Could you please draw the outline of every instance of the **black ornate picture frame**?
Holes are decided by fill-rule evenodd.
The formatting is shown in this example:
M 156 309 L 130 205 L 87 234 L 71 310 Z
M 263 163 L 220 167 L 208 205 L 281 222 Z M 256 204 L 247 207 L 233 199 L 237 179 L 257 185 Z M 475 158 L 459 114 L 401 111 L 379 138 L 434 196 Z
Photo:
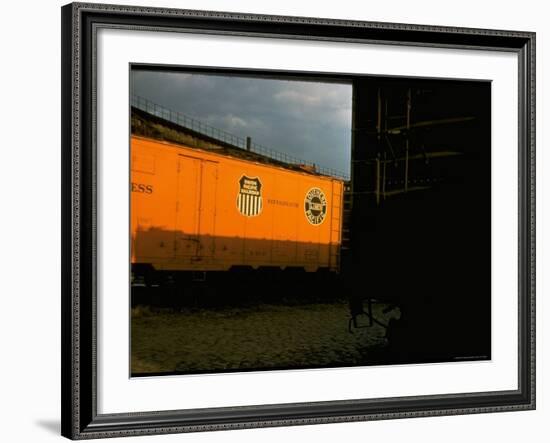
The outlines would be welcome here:
M 71 439 L 95 438 L 341 422 L 535 409 L 535 34 L 530 32 L 444 27 L 297 17 L 276 16 L 79 3 L 73 3 L 62 7 L 62 129 L 62 435 Z M 98 414 L 97 355 L 98 312 L 97 305 L 97 264 L 98 250 L 97 217 L 101 210 L 97 198 L 98 182 L 101 178 L 97 158 L 97 29 L 113 29 L 133 31 L 187 33 L 303 40 L 349 44 L 370 44 L 504 52 L 517 55 L 518 64 L 518 238 L 518 348 L 517 389 L 513 390 L 339 400 L 154 411 Z M 493 148 L 493 155 L 498 155 L 498 148 Z

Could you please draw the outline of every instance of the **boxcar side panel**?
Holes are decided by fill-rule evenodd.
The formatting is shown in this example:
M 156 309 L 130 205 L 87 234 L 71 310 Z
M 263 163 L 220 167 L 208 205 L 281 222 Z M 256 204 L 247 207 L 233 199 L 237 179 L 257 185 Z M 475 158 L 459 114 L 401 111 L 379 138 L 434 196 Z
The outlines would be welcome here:
M 132 143 L 131 162 L 130 206 L 131 220 L 131 241 L 132 263 L 153 263 L 173 261 L 175 252 L 174 248 L 175 232 L 175 216 L 177 197 L 177 165 L 174 161 L 172 153 L 154 146 L 136 146 Z
M 321 267 L 337 270 L 339 249 L 341 241 L 341 211 L 343 192 L 343 182 L 333 178 L 289 170 L 284 168 L 138 137 L 132 137 L 132 176 L 132 182 L 141 180 L 144 186 L 151 186 L 152 192 L 147 194 L 132 193 L 132 237 L 133 263 L 151 263 L 156 269 L 177 270 L 227 270 L 235 266 L 298 268 L 314 271 Z M 138 158 L 148 159 L 149 164 L 154 164 L 154 174 L 138 171 Z

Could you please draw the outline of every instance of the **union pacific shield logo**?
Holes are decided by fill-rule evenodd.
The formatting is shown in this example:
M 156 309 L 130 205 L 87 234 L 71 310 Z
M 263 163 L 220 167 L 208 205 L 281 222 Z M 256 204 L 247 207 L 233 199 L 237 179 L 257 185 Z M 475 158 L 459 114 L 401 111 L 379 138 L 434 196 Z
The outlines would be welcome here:
M 261 190 L 262 185 L 258 177 L 251 178 L 243 175 L 239 181 L 240 189 L 237 198 L 237 208 L 242 215 L 250 217 L 256 216 L 260 214 L 263 206 Z

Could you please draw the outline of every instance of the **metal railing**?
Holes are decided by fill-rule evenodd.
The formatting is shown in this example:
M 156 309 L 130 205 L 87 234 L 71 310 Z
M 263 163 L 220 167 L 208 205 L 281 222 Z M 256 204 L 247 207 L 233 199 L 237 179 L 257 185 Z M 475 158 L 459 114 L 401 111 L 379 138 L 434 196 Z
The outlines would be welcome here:
M 140 96 L 136 95 L 131 95 L 131 106 L 154 116 L 158 117 L 214 139 L 231 145 L 241 149 L 247 150 L 247 140 L 225 131 L 211 126 L 177 111 L 174 111 Z M 307 161 L 283 152 L 277 151 L 251 141 L 249 148 L 250 151 L 277 161 L 293 165 L 305 166 L 312 168 L 319 173 L 336 177 L 345 180 L 349 180 L 349 175 L 336 169 L 323 167 L 318 165 L 313 162 Z

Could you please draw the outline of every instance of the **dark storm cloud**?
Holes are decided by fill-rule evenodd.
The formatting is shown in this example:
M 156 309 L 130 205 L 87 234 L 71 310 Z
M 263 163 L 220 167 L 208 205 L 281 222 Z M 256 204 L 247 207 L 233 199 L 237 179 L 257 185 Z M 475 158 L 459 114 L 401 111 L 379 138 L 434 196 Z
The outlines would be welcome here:
M 349 174 L 351 150 L 351 85 L 345 84 L 306 82 L 291 80 L 277 80 L 243 77 L 144 71 L 134 71 L 132 78 L 133 93 L 243 138 L 249 136 L 256 143 L 326 167 L 333 168 Z

